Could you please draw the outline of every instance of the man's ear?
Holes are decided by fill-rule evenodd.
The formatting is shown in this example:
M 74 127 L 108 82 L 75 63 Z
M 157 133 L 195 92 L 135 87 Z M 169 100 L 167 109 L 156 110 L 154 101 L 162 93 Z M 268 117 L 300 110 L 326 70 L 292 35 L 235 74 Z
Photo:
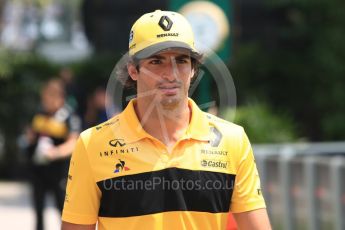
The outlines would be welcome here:
M 196 73 L 194 69 L 195 68 L 192 68 L 191 70 L 191 74 L 190 77 L 191 75 L 190 79 L 193 80 L 194 80 L 194 79 L 196 76 L 195 77 Z
M 132 80 L 137 81 L 138 77 L 138 71 L 136 66 L 132 63 L 128 63 L 127 65 L 127 69 L 128 73 Z

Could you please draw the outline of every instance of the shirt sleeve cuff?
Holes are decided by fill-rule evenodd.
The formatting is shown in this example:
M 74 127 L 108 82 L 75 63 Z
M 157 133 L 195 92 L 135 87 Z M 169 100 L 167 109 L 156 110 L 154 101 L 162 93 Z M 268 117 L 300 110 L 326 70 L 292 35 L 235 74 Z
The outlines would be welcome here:
M 232 204 L 231 206 L 231 210 L 229 210 L 233 213 L 238 213 L 251 211 L 259 209 L 266 208 L 265 202 L 263 199 L 262 201 L 248 204 L 245 205 L 241 204 Z
M 97 220 L 97 217 L 93 216 L 85 215 L 83 215 L 72 213 L 65 211 L 64 211 L 62 215 L 62 219 L 63 221 L 75 224 L 80 224 L 89 225 L 96 224 Z

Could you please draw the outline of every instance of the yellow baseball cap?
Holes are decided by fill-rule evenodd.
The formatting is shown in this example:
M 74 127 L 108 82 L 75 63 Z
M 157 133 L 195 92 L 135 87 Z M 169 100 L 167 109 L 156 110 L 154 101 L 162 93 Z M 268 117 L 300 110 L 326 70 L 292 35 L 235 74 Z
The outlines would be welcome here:
M 149 57 L 158 52 L 168 49 L 174 48 L 187 49 L 191 51 L 191 55 L 198 54 L 194 44 L 194 35 L 191 26 L 184 16 L 176 12 L 156 10 L 155 12 L 147 13 L 140 17 L 133 25 L 130 32 L 129 41 L 129 56 L 137 59 L 141 59 Z

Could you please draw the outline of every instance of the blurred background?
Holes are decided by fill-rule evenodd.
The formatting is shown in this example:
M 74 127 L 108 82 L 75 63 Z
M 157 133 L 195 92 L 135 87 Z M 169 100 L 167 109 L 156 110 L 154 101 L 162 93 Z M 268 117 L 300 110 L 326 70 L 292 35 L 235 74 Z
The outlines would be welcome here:
M 236 87 L 237 108 L 234 122 L 243 126 L 253 144 L 261 177 L 263 190 L 274 229 L 345 229 L 345 113 L 345 24 L 345 1 L 285 0 L 276 1 L 260 0 L 225 1 L 145 0 L 1 0 L 0 7 L 0 228 L 23 229 L 34 229 L 34 216 L 29 196 L 30 190 L 28 183 L 29 168 L 24 149 L 25 141 L 23 134 L 31 121 L 40 103 L 40 91 L 43 83 L 52 78 L 60 78 L 65 84 L 66 102 L 81 119 L 82 130 L 106 120 L 104 103 L 106 86 L 110 75 L 118 59 L 127 52 L 130 27 L 139 16 L 157 9 L 179 11 L 191 22 L 197 40 L 214 50 L 230 70 Z M 192 96 L 200 105 L 213 101 L 219 102 L 216 82 L 206 73 Z M 51 199 L 47 197 L 46 222 L 47 229 L 59 229 L 59 214 L 54 208 Z M 223 118 L 230 119 L 233 113 L 232 108 L 219 110 L 213 107 L 204 109 L 214 111 Z M 19 215 L 22 221 L 17 222 Z

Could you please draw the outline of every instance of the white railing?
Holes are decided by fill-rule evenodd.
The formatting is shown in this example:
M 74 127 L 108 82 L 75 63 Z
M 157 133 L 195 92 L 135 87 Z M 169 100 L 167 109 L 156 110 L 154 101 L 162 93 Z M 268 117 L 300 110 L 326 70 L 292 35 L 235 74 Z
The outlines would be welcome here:
M 265 144 L 253 145 L 257 165 L 260 175 L 262 187 L 271 221 L 274 229 L 310 229 L 312 230 L 325 229 L 345 230 L 345 142 L 329 142 L 327 143 L 311 143 Z

